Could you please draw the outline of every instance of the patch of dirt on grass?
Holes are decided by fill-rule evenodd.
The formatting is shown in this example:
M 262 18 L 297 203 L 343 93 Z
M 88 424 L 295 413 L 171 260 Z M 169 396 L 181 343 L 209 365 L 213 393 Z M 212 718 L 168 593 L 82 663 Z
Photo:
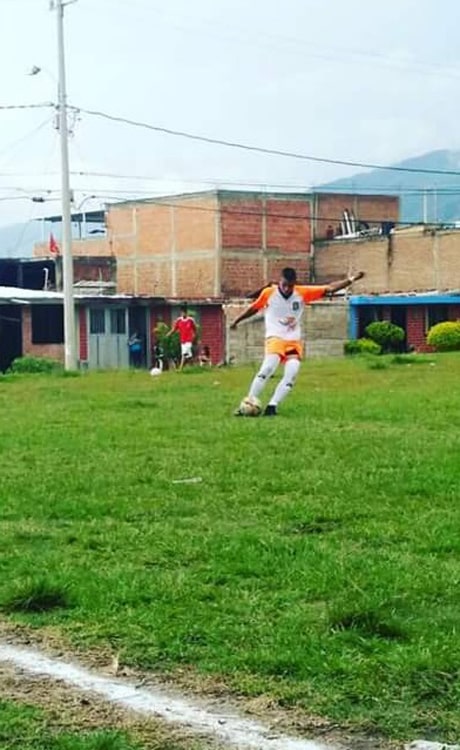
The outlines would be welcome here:
M 38 707 L 45 712 L 48 727 L 52 731 L 79 734 L 83 732 L 99 731 L 103 730 L 124 732 L 133 740 L 150 750 L 215 750 L 220 746 L 210 741 L 208 737 L 199 738 L 195 733 L 187 737 L 187 730 L 177 730 L 151 718 L 143 719 L 136 713 L 120 709 L 96 697 L 85 695 L 63 683 L 55 682 L 32 675 L 22 675 L 8 665 L 0 665 L 0 698 L 20 704 Z
M 317 716 L 312 716 L 299 709 L 280 707 L 277 702 L 267 696 L 252 698 L 233 696 L 223 679 L 199 675 L 191 669 L 180 669 L 166 676 L 132 669 L 119 662 L 118 656 L 111 648 L 75 652 L 57 630 L 49 627 L 36 630 L 16 623 L 0 620 L 0 641 L 11 645 L 35 648 L 53 658 L 80 664 L 104 676 L 126 679 L 140 687 L 162 689 L 181 697 L 203 699 L 210 711 L 226 714 L 233 709 L 245 716 L 260 721 L 275 734 L 286 734 L 354 750 L 399 750 L 404 744 L 357 733 Z M 12 666 L 0 663 L 0 698 L 43 708 L 53 729 L 75 733 L 94 730 L 112 730 L 123 731 L 150 750 L 210 750 L 222 748 L 222 744 L 205 736 L 200 736 L 184 727 L 176 729 L 159 720 L 141 717 L 138 713 L 116 707 L 96 696 L 84 694 L 64 683 L 28 674 L 22 674 Z

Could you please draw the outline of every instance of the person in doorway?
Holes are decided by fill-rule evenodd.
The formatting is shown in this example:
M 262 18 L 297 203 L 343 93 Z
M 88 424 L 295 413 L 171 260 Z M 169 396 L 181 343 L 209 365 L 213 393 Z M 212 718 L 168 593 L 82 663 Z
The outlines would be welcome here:
M 181 349 L 181 358 L 179 367 L 179 371 L 182 370 L 186 361 L 190 362 L 193 358 L 193 346 L 197 333 L 197 328 L 194 318 L 188 314 L 188 309 L 186 305 L 181 306 L 181 315 L 175 322 L 172 328 L 168 333 L 167 336 L 172 335 L 176 330 L 179 334 Z
M 211 367 L 212 363 L 211 359 L 211 355 L 209 346 L 205 345 L 201 347 L 199 357 L 199 362 L 200 366 L 205 367 Z
M 152 354 L 152 366 L 163 372 L 164 366 L 164 352 L 161 345 L 158 341 L 153 345 Z
M 132 367 L 139 368 L 142 362 L 142 340 L 139 336 L 138 332 L 134 331 L 130 337 L 128 341 L 130 364 Z
M 292 389 L 298 374 L 303 351 L 300 324 L 305 305 L 327 296 L 331 296 L 365 276 L 363 271 L 330 284 L 309 286 L 298 285 L 296 271 L 292 268 L 284 268 L 278 284 L 270 284 L 263 288 L 255 301 L 242 313 L 233 322 L 230 328 L 235 331 L 240 322 L 250 318 L 260 311 L 264 311 L 265 319 L 265 357 L 259 370 L 252 382 L 248 394 L 248 398 L 258 398 L 280 363 L 284 363 L 284 374 L 264 411 L 264 416 L 276 416 L 278 406 Z M 234 415 L 243 416 L 238 408 Z

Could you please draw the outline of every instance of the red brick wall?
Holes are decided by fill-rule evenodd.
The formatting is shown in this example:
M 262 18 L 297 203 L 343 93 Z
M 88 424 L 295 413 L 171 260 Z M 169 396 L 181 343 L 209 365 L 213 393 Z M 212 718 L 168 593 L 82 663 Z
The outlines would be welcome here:
M 91 257 L 102 256 L 110 256 L 112 252 L 109 240 L 106 236 L 90 237 L 80 240 L 72 239 L 72 254 L 75 256 L 87 256 Z M 46 258 L 55 258 L 49 251 L 49 241 L 41 242 L 35 244 L 33 250 L 33 257 Z
M 424 305 L 409 305 L 407 309 L 407 327 L 406 331 L 407 345 L 420 352 L 431 351 L 431 349 L 426 342 L 426 309 Z
M 274 249 L 286 254 L 293 253 L 309 253 L 311 240 L 310 203 L 306 201 L 292 200 L 267 200 L 266 207 L 267 249 Z
M 217 205 L 216 195 L 203 195 L 171 197 L 164 201 L 127 204 L 111 207 L 108 213 L 108 231 L 113 251 L 117 258 L 117 291 L 123 293 L 178 297 L 211 297 L 219 295 L 219 291 L 216 287 L 218 266 Z
M 262 233 L 263 227 L 263 205 L 260 199 L 252 199 L 247 198 L 238 200 L 234 199 L 226 199 L 221 201 L 221 238 L 222 248 L 261 248 L 263 244 L 263 237 Z
M 307 280 L 311 239 L 310 202 L 308 198 L 303 199 L 290 196 L 276 198 L 262 195 L 256 195 L 249 197 L 234 195 L 219 195 L 221 215 L 221 291 L 224 296 L 244 296 L 271 281 L 278 280 L 282 267 L 289 266 L 296 268 L 302 280 Z
M 225 348 L 225 336 L 224 315 L 221 306 L 216 305 L 200 307 L 201 337 L 201 344 L 209 346 L 212 364 L 216 364 L 223 361 Z
M 63 363 L 65 358 L 64 344 L 32 344 L 32 330 L 31 307 L 24 307 L 23 314 L 22 332 L 23 342 L 23 356 L 44 357 L 50 358 Z
M 88 359 L 88 334 L 87 315 L 87 311 L 85 307 L 82 306 L 78 308 L 79 337 L 79 358 L 81 362 L 86 362 Z

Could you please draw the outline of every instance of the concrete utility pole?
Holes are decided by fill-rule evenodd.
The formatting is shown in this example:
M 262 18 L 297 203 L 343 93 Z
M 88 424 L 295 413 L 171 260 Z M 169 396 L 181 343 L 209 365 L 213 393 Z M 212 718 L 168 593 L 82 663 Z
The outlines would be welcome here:
M 427 224 L 428 216 L 428 210 L 427 205 L 428 207 L 427 196 L 427 189 L 425 188 L 423 192 L 423 224 Z
M 77 370 L 75 312 L 73 294 L 73 268 L 72 245 L 71 210 L 71 196 L 69 170 L 67 103 L 65 67 L 64 34 L 64 6 L 77 1 L 70 0 L 66 3 L 61 0 L 51 0 L 51 10 L 55 10 L 57 19 L 58 65 L 58 113 L 61 155 L 61 190 L 62 212 L 62 245 L 63 277 L 65 370 Z

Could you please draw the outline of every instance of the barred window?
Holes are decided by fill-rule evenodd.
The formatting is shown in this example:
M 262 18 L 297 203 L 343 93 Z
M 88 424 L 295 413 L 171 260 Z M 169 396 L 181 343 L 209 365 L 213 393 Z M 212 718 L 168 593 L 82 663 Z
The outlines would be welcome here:
M 434 305 L 427 305 L 426 310 L 425 322 L 427 332 L 433 326 L 439 323 L 444 322 L 449 320 L 449 304 L 436 304 Z
M 33 305 L 31 309 L 32 344 L 60 344 L 64 343 L 64 324 L 63 305 Z
M 105 310 L 103 309 L 93 308 L 95 309 L 90 309 L 90 334 L 105 334 Z

